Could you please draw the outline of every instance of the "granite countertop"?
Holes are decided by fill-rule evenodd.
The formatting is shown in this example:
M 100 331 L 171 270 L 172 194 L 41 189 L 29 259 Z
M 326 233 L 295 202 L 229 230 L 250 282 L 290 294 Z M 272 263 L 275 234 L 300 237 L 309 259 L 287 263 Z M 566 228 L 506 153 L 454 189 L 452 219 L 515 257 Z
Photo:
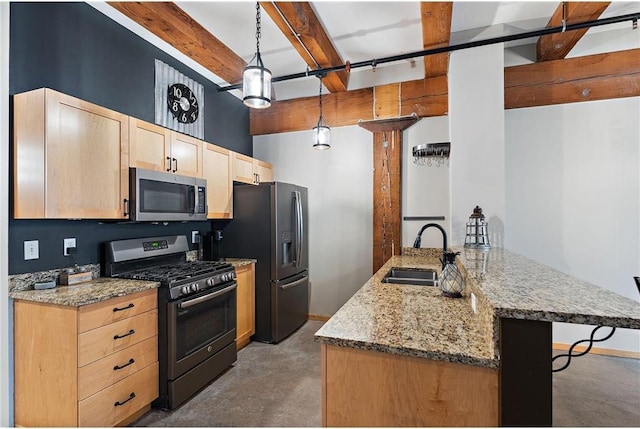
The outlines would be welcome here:
M 252 264 L 254 264 L 258 261 L 254 259 L 238 258 L 225 258 L 225 262 L 227 262 L 231 263 L 234 268 Z
M 159 282 L 102 277 L 95 279 L 89 282 L 68 286 L 56 286 L 55 288 L 43 290 L 34 290 L 14 291 L 9 293 L 9 297 L 15 300 L 21 300 L 74 307 L 79 307 L 107 300 L 113 298 L 159 287 Z
M 498 367 L 498 361 L 494 353 L 491 323 L 483 310 L 474 313 L 471 307 L 469 291 L 465 291 L 463 298 L 445 298 L 438 287 L 382 283 L 381 280 L 391 267 L 431 268 L 441 272 L 441 266 L 436 256 L 394 256 L 357 292 L 315 335 L 320 342 L 340 346 L 477 365 L 494 368 Z
M 318 341 L 328 344 L 490 367 L 498 367 L 499 321 L 500 317 L 543 321 L 588 324 L 640 329 L 640 303 L 583 281 L 504 249 L 495 248 L 485 253 L 478 250 L 461 249 L 457 262 L 466 281 L 462 299 L 443 298 L 438 287 L 389 284 L 381 283 L 382 278 L 391 267 L 441 268 L 437 258 L 441 251 L 403 248 L 403 256 L 393 256 L 315 335 Z M 477 314 L 471 308 L 471 294 L 477 302 Z
M 555 322 L 560 322 L 640 329 L 640 303 L 631 299 L 574 277 L 505 249 L 493 248 L 486 255 L 482 264 L 477 263 L 483 258 L 482 251 L 467 249 L 462 249 L 459 257 L 467 272 L 468 276 L 474 280 L 499 317 Z

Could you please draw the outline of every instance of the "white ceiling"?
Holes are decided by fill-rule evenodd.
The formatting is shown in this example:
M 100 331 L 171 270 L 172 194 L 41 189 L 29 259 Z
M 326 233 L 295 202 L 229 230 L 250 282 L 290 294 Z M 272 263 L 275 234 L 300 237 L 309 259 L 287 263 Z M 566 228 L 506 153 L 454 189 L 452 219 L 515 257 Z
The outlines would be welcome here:
M 378 2 L 364 1 L 316 1 L 311 3 L 343 59 L 352 63 L 423 50 L 419 2 L 411 1 Z M 453 4 L 451 44 L 456 44 L 472 40 L 479 40 L 544 28 L 558 5 L 558 1 L 516 1 L 498 2 L 458 1 Z M 255 52 L 255 2 L 241 1 L 177 1 L 177 5 L 246 61 L 250 61 Z M 276 76 L 305 72 L 306 64 L 266 13 L 262 11 L 262 36 L 260 40 L 260 49 L 265 66 Z M 351 70 L 349 90 L 401 81 L 424 78 L 424 62 L 419 58 L 380 65 L 374 70 L 369 67 Z M 319 91 L 317 78 L 308 77 L 273 84 L 278 100 L 314 95 Z M 640 1 L 614 1 L 601 17 L 616 16 L 640 11 Z M 105 4 L 100 5 L 90 4 L 138 33 L 142 30 L 152 42 L 155 37 Z M 607 31 L 630 25 L 624 23 L 589 29 L 589 32 Z M 536 43 L 536 38 L 507 43 L 505 47 Z M 222 86 L 228 84 L 214 75 L 212 80 Z M 204 76 L 211 78 L 210 72 Z M 240 91 L 232 91 L 238 96 Z

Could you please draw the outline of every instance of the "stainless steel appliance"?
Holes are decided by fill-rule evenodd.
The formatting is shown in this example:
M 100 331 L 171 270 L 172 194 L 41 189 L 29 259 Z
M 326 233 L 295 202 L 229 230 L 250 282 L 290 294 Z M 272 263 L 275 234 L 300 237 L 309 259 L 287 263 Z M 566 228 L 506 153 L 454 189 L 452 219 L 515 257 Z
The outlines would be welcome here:
M 309 301 L 307 188 L 280 182 L 274 182 L 257 185 L 238 185 L 234 187 L 234 219 L 224 228 L 225 240 L 225 255 L 256 259 L 255 276 L 255 309 L 256 332 L 252 339 L 264 342 L 275 343 L 285 338 L 305 323 L 308 315 Z
M 113 241 L 106 243 L 105 256 L 105 272 L 106 276 L 156 281 L 162 283 L 158 293 L 158 321 L 159 397 L 152 405 L 165 409 L 174 409 L 213 380 L 237 360 L 236 347 L 236 292 L 235 271 L 229 263 L 208 261 L 186 261 L 187 239 L 184 235 L 155 237 Z
M 206 180 L 183 176 L 168 172 L 161 172 L 136 168 L 130 168 L 130 201 L 127 201 L 131 220 L 136 221 L 198 221 L 207 219 Z

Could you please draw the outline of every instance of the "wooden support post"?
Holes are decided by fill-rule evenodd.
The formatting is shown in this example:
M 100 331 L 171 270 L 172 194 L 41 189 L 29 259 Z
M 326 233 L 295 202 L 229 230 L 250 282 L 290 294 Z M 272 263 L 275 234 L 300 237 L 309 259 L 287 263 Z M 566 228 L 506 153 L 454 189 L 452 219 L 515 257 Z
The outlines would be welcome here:
M 373 133 L 373 163 L 374 167 L 373 186 L 373 274 L 392 256 L 400 254 L 402 245 L 401 224 L 402 131 L 415 123 L 419 119 L 416 115 L 402 118 L 361 122 L 358 124 Z

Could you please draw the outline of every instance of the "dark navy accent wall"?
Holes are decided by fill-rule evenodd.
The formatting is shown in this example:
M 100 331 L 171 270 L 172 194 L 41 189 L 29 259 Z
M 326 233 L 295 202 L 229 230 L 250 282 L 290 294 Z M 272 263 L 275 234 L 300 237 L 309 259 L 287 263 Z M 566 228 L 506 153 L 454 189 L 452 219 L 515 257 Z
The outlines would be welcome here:
M 217 92 L 217 86 L 191 69 L 85 3 L 29 3 L 10 4 L 10 64 L 9 83 L 11 95 L 38 88 L 47 87 L 149 122 L 154 122 L 154 60 L 159 59 L 205 87 L 205 141 L 252 156 L 252 138 L 249 133 L 249 110 L 236 97 L 226 92 Z M 167 225 L 102 223 L 92 220 L 69 221 L 65 220 L 17 220 L 9 218 L 9 273 L 14 274 L 67 267 L 76 264 L 101 263 L 101 243 L 111 240 L 162 235 L 183 234 L 190 238 L 191 230 L 197 230 L 204 233 L 212 229 L 209 222 L 168 223 Z M 39 240 L 40 259 L 23 261 L 23 244 L 24 240 Z M 62 240 L 69 237 L 77 238 L 78 253 L 72 258 L 62 256 Z

